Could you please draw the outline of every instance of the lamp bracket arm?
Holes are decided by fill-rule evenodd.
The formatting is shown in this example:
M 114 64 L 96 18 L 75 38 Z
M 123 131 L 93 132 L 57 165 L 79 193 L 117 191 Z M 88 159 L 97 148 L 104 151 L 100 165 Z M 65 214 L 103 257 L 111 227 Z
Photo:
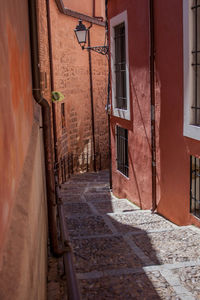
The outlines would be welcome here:
M 97 46 L 93 47 L 82 47 L 82 49 L 84 49 L 91 50 L 103 55 L 108 55 L 108 53 L 109 47 L 107 46 Z

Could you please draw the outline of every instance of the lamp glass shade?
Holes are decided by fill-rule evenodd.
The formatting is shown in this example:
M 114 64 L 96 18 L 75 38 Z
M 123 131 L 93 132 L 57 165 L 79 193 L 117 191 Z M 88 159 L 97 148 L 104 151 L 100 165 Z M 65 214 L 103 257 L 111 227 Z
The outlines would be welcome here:
M 86 42 L 87 34 L 87 30 L 84 24 L 83 25 L 81 20 L 79 20 L 79 24 L 77 25 L 75 30 L 74 31 L 75 33 L 79 44 L 85 44 Z
M 85 30 L 86 31 L 83 30 L 79 31 L 75 30 L 75 32 L 77 39 L 79 43 L 79 44 L 86 43 L 86 35 L 87 31 Z

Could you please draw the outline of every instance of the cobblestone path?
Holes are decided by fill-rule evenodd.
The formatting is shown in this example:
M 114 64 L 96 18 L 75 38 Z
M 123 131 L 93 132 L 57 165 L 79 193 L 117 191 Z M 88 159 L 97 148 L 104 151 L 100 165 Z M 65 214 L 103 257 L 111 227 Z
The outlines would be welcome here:
M 171 223 L 160 216 L 149 211 L 142 211 L 125 199 L 117 199 L 109 193 L 108 180 L 108 174 L 105 170 L 98 173 L 91 173 L 75 176 L 62 186 L 62 193 L 66 222 L 74 252 L 75 266 L 82 296 L 82 299 L 123 299 L 182 299 L 186 300 L 200 299 L 200 230 L 192 226 L 179 227 Z

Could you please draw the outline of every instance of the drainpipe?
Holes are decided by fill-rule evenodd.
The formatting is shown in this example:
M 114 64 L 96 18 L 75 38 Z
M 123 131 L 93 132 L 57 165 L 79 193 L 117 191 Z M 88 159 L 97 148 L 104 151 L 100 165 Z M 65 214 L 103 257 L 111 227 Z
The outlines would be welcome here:
M 103 22 L 103 17 L 97 16 L 96 15 L 96 0 L 93 0 L 93 5 L 92 10 L 93 8 L 93 14 L 92 18 L 93 18 L 101 22 Z M 94 23 L 93 21 L 92 23 Z
M 112 164 L 111 147 L 111 137 L 110 120 L 110 114 L 111 110 L 110 97 L 110 54 L 109 52 L 107 57 L 108 61 L 108 80 L 107 97 L 107 105 L 106 105 L 108 120 L 108 135 L 109 159 L 109 172 L 110 186 L 110 190 L 112 190 Z M 105 0 L 105 12 L 106 22 L 105 20 L 106 26 L 105 24 L 106 30 L 107 40 L 108 46 L 109 44 L 108 27 L 108 0 Z
M 149 3 L 149 7 L 150 27 L 150 83 L 151 113 L 151 142 L 152 162 L 152 212 L 156 211 L 157 206 L 156 199 L 156 141 L 155 120 L 155 41 L 154 32 L 155 34 L 154 27 L 154 0 L 150 0 Z
M 47 100 L 43 98 L 41 93 L 40 86 L 40 80 L 39 59 L 38 36 L 37 23 L 36 0 L 29 0 L 29 11 L 30 33 L 31 54 L 32 70 L 32 76 L 33 96 L 36 102 L 42 107 L 43 127 L 44 144 L 45 158 L 46 182 L 47 195 L 48 215 L 48 222 L 50 237 L 52 253 L 56 256 L 62 255 L 62 251 L 59 250 L 57 229 L 56 216 L 56 206 L 55 189 L 54 174 L 53 163 L 52 144 L 51 121 L 51 111 L 50 106 Z
M 96 0 L 93 0 L 93 17 L 95 18 L 96 5 L 94 4 L 96 4 L 95 1 Z
M 48 37 L 49 56 L 50 70 L 51 91 L 55 91 L 54 83 L 54 79 L 53 60 L 52 47 L 51 28 L 51 24 L 50 9 L 49 0 L 46 0 L 47 18 Z M 53 127 L 54 145 L 55 166 L 55 170 L 57 178 L 58 183 L 59 181 L 58 177 L 59 177 L 58 171 L 56 171 L 58 166 L 58 148 L 57 141 L 58 143 L 56 124 L 56 116 L 55 103 L 52 102 L 52 111 Z
M 93 145 L 94 159 L 93 166 L 95 173 L 96 171 L 96 151 L 95 134 L 95 129 L 94 112 L 94 107 L 93 90 L 93 86 L 92 69 L 91 51 L 92 50 L 88 49 L 89 63 L 89 68 L 90 86 L 90 90 L 91 108 L 91 113 L 92 129 L 92 133 Z M 92 47 L 91 46 L 90 39 L 90 30 L 89 30 L 92 26 L 92 24 L 91 24 L 88 29 L 88 48 Z

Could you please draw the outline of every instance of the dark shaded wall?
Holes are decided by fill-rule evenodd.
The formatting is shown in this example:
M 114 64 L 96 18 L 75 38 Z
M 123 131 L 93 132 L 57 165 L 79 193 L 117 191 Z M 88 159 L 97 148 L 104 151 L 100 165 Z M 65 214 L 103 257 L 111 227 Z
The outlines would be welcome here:
M 44 155 L 43 148 L 42 132 L 40 128 L 41 122 L 40 109 L 35 103 L 32 96 L 32 87 L 30 53 L 28 9 L 28 1 L 8 0 L 10 1 L 1 1 L 0 18 L 0 112 L 0 189 L 0 299 L 12 299 L 14 294 L 15 299 L 45 299 L 46 291 L 46 257 L 47 235 L 46 199 L 44 166 L 43 159 Z
M 1 83 L 0 88 L 1 97 L 0 122 L 0 128 L 1 144 L 0 149 L 1 153 L 0 157 L 1 171 L 1 191 L 1 204 L 0 217 L 1 227 L 0 240 L 2 245 L 5 237 L 3 234 L 8 225 L 11 210 L 22 170 L 27 149 L 33 121 L 33 105 L 31 85 L 31 80 L 29 51 L 29 36 L 27 24 L 28 18 L 26 10 L 27 8 L 26 1 L 22 1 L 16 8 L 12 1 L 1 3 L 0 18 L 1 41 L 0 70 L 0 79 Z M 15 26 L 13 26 L 13 20 L 15 20 Z

